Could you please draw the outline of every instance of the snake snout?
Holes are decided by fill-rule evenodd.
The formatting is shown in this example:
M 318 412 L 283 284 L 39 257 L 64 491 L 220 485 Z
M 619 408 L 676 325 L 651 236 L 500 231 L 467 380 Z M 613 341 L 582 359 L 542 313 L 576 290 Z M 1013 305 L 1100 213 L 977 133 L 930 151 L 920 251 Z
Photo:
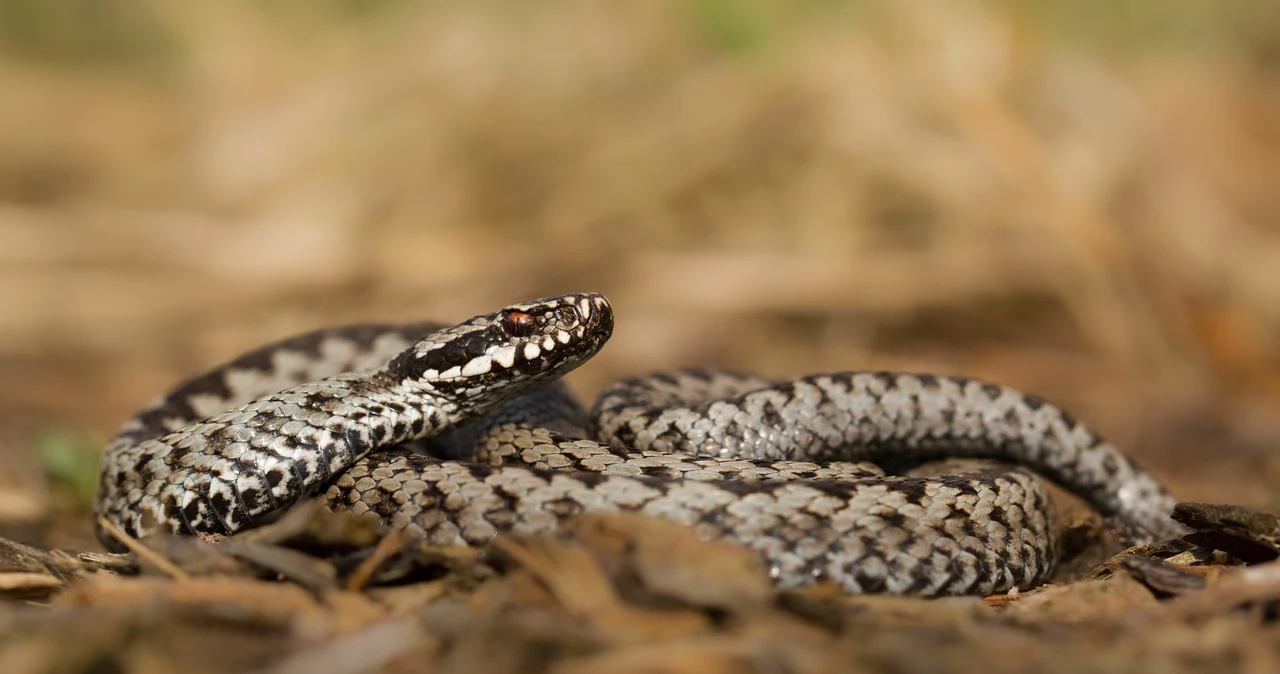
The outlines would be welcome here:
M 592 294 L 586 296 L 577 303 L 577 310 L 580 318 L 592 331 L 606 338 L 611 335 L 613 327 L 613 312 L 611 304 L 602 294 Z

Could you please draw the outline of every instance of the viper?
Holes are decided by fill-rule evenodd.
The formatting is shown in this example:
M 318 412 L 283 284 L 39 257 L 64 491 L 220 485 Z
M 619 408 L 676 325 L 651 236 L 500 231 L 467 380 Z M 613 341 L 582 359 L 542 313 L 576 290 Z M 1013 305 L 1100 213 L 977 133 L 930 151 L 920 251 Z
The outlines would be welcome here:
M 305 498 L 320 496 L 331 508 L 351 510 L 440 545 L 483 545 L 500 533 L 536 534 L 556 531 L 581 512 L 633 511 L 685 523 L 705 538 L 732 540 L 754 551 L 783 588 L 830 580 L 850 591 L 921 595 L 985 594 L 1035 586 L 1049 578 L 1056 560 L 1055 517 L 1042 475 L 1083 498 L 1136 543 L 1177 536 L 1183 529 L 1168 516 L 1176 500 L 1151 474 L 1060 407 L 1005 386 L 962 377 L 889 372 L 838 372 L 783 381 L 705 370 L 662 372 L 625 380 L 606 388 L 587 413 L 559 379 L 595 355 L 613 334 L 614 311 L 604 296 L 585 292 L 520 303 L 455 324 L 361 325 L 319 330 L 261 348 L 178 385 L 128 421 L 103 451 L 95 514 L 136 538 L 158 533 L 232 535 Z M 921 474 L 912 467 L 947 458 L 999 460 L 1001 465 L 941 474 Z M 121 542 L 99 526 L 99 537 L 109 549 L 121 549 Z

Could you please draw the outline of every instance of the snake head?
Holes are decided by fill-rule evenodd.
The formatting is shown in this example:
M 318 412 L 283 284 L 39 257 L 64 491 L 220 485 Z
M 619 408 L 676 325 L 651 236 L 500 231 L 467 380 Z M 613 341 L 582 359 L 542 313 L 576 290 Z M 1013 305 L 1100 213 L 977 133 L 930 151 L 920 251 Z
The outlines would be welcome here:
M 537 384 L 557 378 L 577 367 L 596 354 L 612 334 L 613 311 L 605 296 L 593 293 L 554 296 L 511 305 L 493 313 L 477 316 L 452 327 L 442 329 L 424 337 L 399 356 L 392 366 L 404 385 L 428 390 L 453 399 L 460 406 L 481 414 L 492 409 Z

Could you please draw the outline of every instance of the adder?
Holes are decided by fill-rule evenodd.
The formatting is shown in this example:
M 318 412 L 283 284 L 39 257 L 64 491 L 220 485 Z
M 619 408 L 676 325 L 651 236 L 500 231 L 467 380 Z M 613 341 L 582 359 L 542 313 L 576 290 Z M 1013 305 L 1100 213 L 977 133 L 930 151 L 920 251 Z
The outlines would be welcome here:
M 95 511 L 130 534 L 233 534 L 304 498 L 319 495 L 331 506 L 374 517 L 437 544 L 483 545 L 499 533 L 551 533 L 580 512 L 636 511 L 685 523 L 704 537 L 733 540 L 754 551 L 783 588 L 829 579 L 850 591 L 921 595 L 985 594 L 1035 586 L 1048 578 L 1057 557 L 1052 506 L 1040 474 L 1077 494 L 1140 542 L 1177 536 L 1183 529 L 1168 517 L 1176 500 L 1151 474 L 1062 409 L 1018 390 L 977 380 L 929 374 L 854 372 L 814 375 L 778 383 L 754 376 L 694 370 L 659 373 L 622 381 L 604 390 L 588 415 L 558 379 L 599 352 L 613 332 L 613 308 L 603 296 L 586 292 L 519 303 L 454 325 L 362 325 L 316 331 L 261 348 L 179 385 L 127 422 L 103 453 Z M 1016 465 L 997 470 L 936 475 L 886 474 L 882 466 L 902 467 L 946 457 L 996 459 Z M 99 538 L 112 550 L 121 544 L 99 527 Z

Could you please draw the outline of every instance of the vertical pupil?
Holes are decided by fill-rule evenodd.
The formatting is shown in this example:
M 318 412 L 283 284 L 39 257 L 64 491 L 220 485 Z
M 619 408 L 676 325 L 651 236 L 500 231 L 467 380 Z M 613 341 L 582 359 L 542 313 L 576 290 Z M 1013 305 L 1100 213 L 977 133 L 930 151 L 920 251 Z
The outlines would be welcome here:
M 509 333 L 516 336 L 526 336 L 534 329 L 534 320 L 529 314 L 521 312 L 514 311 L 509 313 L 505 316 L 504 324 Z

